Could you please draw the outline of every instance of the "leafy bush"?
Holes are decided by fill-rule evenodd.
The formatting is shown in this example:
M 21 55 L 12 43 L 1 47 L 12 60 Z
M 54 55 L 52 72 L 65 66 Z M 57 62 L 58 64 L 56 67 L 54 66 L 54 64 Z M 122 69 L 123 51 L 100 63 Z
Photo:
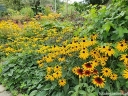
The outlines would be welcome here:
M 21 9 L 20 12 L 21 14 L 30 18 L 32 18 L 34 16 L 34 12 L 33 11 L 31 8 L 32 7 L 25 7 Z
M 2 4 L 0 4 L 0 17 L 4 16 L 7 12 L 7 11 L 6 7 Z
M 115 2 L 106 7 L 107 6 L 100 6 L 100 8 L 98 7 L 100 9 L 97 9 L 97 5 L 91 7 L 91 9 L 86 11 L 84 16 L 86 21 L 85 20 L 85 24 L 84 22 L 86 28 L 83 28 L 83 31 L 79 33 L 82 35 L 90 34 L 94 33 L 98 33 L 100 36 L 99 40 L 100 40 L 104 42 L 110 42 L 117 41 L 123 39 L 124 39 L 128 40 L 128 28 L 127 30 L 128 26 L 127 27 L 128 23 L 128 19 L 127 21 L 128 14 L 127 9 L 128 9 L 127 5 L 127 1 L 119 1 Z
M 38 68 L 36 61 L 36 60 L 40 59 L 39 58 L 38 54 L 34 53 L 24 53 L 20 54 L 16 55 L 18 56 L 10 57 L 7 59 L 6 60 L 4 64 L 4 69 L 2 74 L 2 78 L 6 78 L 1 82 L 6 85 L 9 90 L 14 91 L 12 90 L 16 89 L 20 92 L 24 92 L 30 94 L 31 92 L 32 91 L 37 89 L 39 85 L 41 85 L 42 84 L 44 80 L 43 80 L 42 76 L 46 75 L 45 74 L 42 69 L 37 70 Z

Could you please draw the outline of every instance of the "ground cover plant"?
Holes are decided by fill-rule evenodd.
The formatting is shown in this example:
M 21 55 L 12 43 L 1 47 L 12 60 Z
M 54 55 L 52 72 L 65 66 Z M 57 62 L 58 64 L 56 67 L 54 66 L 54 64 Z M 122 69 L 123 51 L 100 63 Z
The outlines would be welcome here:
M 1 63 L 2 65 L 0 71 L 0 80 L 2 84 L 16 96 L 19 92 L 27 96 L 96 96 L 105 94 L 112 95 L 116 93 L 120 95 L 127 95 L 128 87 L 128 40 L 127 36 L 128 32 L 127 25 L 128 21 L 127 6 L 127 1 L 113 1 L 112 5 L 106 6 L 89 5 L 89 9 L 86 11 L 84 11 L 82 15 L 85 21 L 83 21 L 81 26 L 76 26 L 71 22 L 66 20 L 60 21 L 60 14 L 52 13 L 46 16 L 42 14 L 37 15 L 28 22 L 25 22 L 20 26 L 10 20 L 0 22 L 0 51 Z M 106 94 L 111 93 L 113 94 Z

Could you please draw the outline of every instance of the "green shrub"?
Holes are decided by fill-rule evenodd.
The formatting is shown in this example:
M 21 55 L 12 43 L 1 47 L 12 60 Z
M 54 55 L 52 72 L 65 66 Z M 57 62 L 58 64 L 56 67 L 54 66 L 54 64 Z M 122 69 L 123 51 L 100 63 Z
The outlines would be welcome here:
M 1 17 L 5 15 L 7 10 L 5 6 L 2 4 L 0 4 L 0 17 Z
M 5 78 L 1 81 L 4 85 L 5 83 L 8 89 L 9 87 L 10 91 L 13 91 L 15 89 L 19 91 L 20 92 L 27 92 L 28 94 L 32 92 L 30 91 L 36 90 L 38 85 L 45 80 L 41 77 L 45 75 L 42 69 L 38 69 L 38 64 L 37 66 L 36 60 L 40 58 L 39 57 L 38 54 L 34 53 L 21 53 L 23 54 L 18 54 L 18 56 L 14 56 L 14 57 L 11 56 L 7 59 L 6 60 L 4 64 L 4 68 L 2 69 L 4 69 L 1 75 L 2 75 L 1 78 Z
M 34 14 L 33 10 L 29 7 L 24 7 L 26 8 L 22 8 L 20 11 L 21 14 L 31 18 L 35 15 Z

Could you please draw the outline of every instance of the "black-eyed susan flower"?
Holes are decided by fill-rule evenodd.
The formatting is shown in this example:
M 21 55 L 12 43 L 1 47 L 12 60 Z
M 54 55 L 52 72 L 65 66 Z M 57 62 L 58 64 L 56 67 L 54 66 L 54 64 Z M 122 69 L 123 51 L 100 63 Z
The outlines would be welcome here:
M 98 60 L 94 59 L 96 60 L 92 60 L 91 63 L 92 63 L 94 67 L 98 66 L 99 64 Z
M 91 39 L 95 40 L 98 36 L 97 34 L 92 34 L 91 37 Z
M 45 60 L 46 60 L 47 63 L 49 63 L 53 61 L 53 59 L 51 57 L 47 56 Z
M 93 70 L 94 69 L 94 65 L 90 62 L 86 62 L 88 63 L 85 63 L 81 66 L 86 70 Z
M 56 79 L 60 78 L 61 76 L 62 78 L 62 72 L 60 71 L 56 71 L 58 72 L 53 73 L 53 77 Z
M 90 46 L 94 45 L 98 42 L 94 39 L 90 39 L 92 40 L 88 41 Z
M 49 79 L 52 81 L 56 80 L 55 79 L 53 75 L 50 75 Z
M 90 56 L 94 58 L 100 57 L 100 53 L 96 50 L 91 50 L 90 52 Z
M 123 41 L 118 42 L 116 46 L 116 49 L 120 51 L 124 52 L 127 48 L 128 47 L 126 42 L 124 41 L 126 40 L 121 40 Z
M 104 88 L 105 84 L 105 79 L 101 76 L 93 76 L 92 83 L 98 87 L 103 88 Z
M 51 75 L 46 75 L 45 78 L 45 80 L 50 80 Z
M 102 68 L 102 72 L 103 76 L 108 77 L 112 74 L 112 70 L 110 68 L 104 67 L 106 68 Z
M 115 80 L 117 80 L 117 74 L 114 73 L 110 75 L 110 79 Z
M 106 55 L 111 56 L 115 53 L 114 49 L 110 48 L 106 50 L 105 53 Z
M 40 68 L 41 68 L 45 65 L 42 63 L 38 65 L 39 67 Z
M 48 67 L 46 68 L 47 74 L 50 74 L 52 72 L 53 68 L 52 67 Z
M 98 49 L 101 53 L 105 53 L 107 49 L 108 51 L 109 47 L 110 46 L 101 46 L 103 47 L 99 47 Z
M 101 61 L 100 64 L 103 68 L 106 64 L 106 62 L 105 61 Z
M 122 54 L 120 60 L 123 60 L 124 62 L 124 64 L 128 64 L 128 54 Z
M 87 76 L 91 76 L 92 72 L 89 70 L 84 70 L 84 75 Z
M 64 86 L 66 83 L 66 79 L 60 79 L 58 82 L 60 86 Z
M 58 57 L 58 61 L 62 62 L 66 60 L 65 59 L 64 57 L 60 57 L 59 59 Z
M 88 58 L 89 54 L 87 50 L 81 50 L 79 54 L 79 58 L 84 59 L 84 60 Z
M 84 76 L 84 70 L 82 68 L 78 67 L 77 66 L 75 74 L 79 76 L 79 78 L 83 78 Z
M 95 69 L 92 71 L 92 75 L 93 74 L 97 75 L 99 73 L 97 69 Z
M 124 73 L 122 74 L 125 79 L 128 79 L 128 69 L 126 69 L 122 72 Z
M 54 72 L 61 71 L 62 69 L 62 67 L 57 65 L 53 68 Z

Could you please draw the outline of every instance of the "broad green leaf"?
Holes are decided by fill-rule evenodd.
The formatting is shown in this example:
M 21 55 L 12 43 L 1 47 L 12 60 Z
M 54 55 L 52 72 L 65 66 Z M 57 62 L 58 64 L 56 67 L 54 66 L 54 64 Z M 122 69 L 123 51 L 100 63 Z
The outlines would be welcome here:
M 74 87 L 75 91 L 78 91 L 80 86 L 81 85 L 78 85 Z
M 40 89 L 42 86 L 40 83 L 37 87 L 37 89 Z
M 79 90 L 79 92 L 78 90 L 79 94 L 86 95 L 86 92 L 83 90 Z
M 12 76 L 13 75 L 13 71 L 14 71 L 12 68 L 8 74 L 8 76 Z
M 126 87 L 128 88 L 128 80 L 126 83 Z
M 106 30 L 107 33 L 110 29 L 112 24 L 112 23 L 108 21 L 109 22 L 107 22 L 101 27 L 105 30 Z
M 97 96 L 93 93 L 89 93 L 88 96 Z
M 35 96 L 37 92 L 37 90 L 32 91 L 29 95 L 30 96 Z
M 67 93 L 69 89 L 69 84 L 66 84 L 64 87 L 64 92 Z
M 47 91 L 42 91 L 38 92 L 36 96 L 46 96 L 47 95 Z
M 51 85 L 49 84 L 47 84 L 43 89 L 43 90 L 47 90 L 51 89 Z
M 78 96 L 78 92 L 74 92 L 71 96 Z

